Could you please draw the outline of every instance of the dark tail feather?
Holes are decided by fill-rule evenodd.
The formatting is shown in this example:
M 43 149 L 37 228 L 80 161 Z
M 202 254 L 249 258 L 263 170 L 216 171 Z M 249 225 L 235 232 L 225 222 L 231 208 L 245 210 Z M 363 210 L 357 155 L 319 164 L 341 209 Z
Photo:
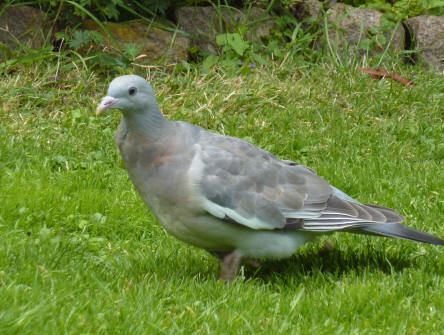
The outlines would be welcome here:
M 359 230 L 372 234 L 383 236 L 405 239 L 414 241 L 421 242 L 438 245 L 444 245 L 444 240 L 432 235 L 403 225 L 398 223 L 386 223 L 384 224 L 373 224 L 359 228 Z

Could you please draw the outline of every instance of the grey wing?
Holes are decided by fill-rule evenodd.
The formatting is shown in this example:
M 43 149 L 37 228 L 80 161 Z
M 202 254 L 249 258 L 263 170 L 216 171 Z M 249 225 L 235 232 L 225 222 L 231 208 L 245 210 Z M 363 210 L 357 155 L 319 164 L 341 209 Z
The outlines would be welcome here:
M 255 229 L 297 229 L 315 231 L 328 231 L 357 228 L 373 223 L 400 222 L 404 219 L 395 212 L 388 209 L 378 209 L 360 203 L 330 185 L 310 169 L 296 163 L 280 160 L 267 152 L 239 139 L 211 134 L 197 145 L 193 162 L 192 177 L 202 196 L 202 206 L 209 213 L 228 222 Z
M 273 163 L 275 157 L 251 144 L 238 139 L 210 134 L 196 145 L 195 155 L 190 170 L 191 178 L 201 196 L 202 206 L 207 212 L 221 219 L 254 229 L 278 229 L 285 227 L 286 219 L 278 205 L 278 200 L 281 195 L 282 191 L 279 187 L 279 169 Z M 304 195 L 296 191 L 292 195 L 292 205 L 302 204 Z

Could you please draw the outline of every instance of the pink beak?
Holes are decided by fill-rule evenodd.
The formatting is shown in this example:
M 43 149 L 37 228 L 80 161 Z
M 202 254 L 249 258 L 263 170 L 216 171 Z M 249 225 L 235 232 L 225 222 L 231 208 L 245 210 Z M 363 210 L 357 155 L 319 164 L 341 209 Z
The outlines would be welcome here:
M 96 115 L 100 115 L 102 113 L 106 110 L 112 107 L 118 100 L 114 98 L 109 96 L 105 96 L 102 100 L 100 104 L 97 108 L 96 111 Z

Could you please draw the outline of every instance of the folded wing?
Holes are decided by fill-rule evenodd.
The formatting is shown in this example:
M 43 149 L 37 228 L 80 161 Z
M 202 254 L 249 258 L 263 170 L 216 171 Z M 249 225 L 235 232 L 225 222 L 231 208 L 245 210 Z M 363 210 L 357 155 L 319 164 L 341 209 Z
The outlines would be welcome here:
M 229 223 L 259 230 L 299 230 L 317 232 L 346 231 L 402 238 L 438 244 L 444 241 L 429 235 L 401 225 L 405 218 L 392 209 L 360 203 L 329 184 L 310 169 L 293 162 L 280 160 L 271 154 L 247 142 L 234 138 L 210 134 L 197 144 L 190 172 L 190 176 L 201 199 L 202 208 L 210 214 Z

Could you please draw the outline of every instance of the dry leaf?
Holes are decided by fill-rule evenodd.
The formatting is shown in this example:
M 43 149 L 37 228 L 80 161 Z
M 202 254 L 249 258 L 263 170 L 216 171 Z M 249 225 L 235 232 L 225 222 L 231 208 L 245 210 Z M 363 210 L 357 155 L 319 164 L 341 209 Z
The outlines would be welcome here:
M 414 85 L 413 81 L 412 81 L 407 78 L 400 77 L 397 73 L 393 73 L 391 76 L 392 79 L 397 81 L 405 85 L 406 86 L 410 86 Z
M 390 76 L 388 72 L 384 70 L 378 69 L 373 69 L 361 68 L 357 68 L 360 70 L 365 73 L 370 75 L 374 78 L 377 79 L 381 79 L 385 77 L 389 77 Z
M 401 77 L 396 73 L 390 74 L 386 71 L 381 69 L 375 69 L 361 68 L 359 67 L 358 69 L 365 73 L 370 75 L 371 76 L 376 79 L 382 79 L 387 77 L 399 82 L 406 86 L 410 86 L 414 84 L 412 81 L 406 78 Z

